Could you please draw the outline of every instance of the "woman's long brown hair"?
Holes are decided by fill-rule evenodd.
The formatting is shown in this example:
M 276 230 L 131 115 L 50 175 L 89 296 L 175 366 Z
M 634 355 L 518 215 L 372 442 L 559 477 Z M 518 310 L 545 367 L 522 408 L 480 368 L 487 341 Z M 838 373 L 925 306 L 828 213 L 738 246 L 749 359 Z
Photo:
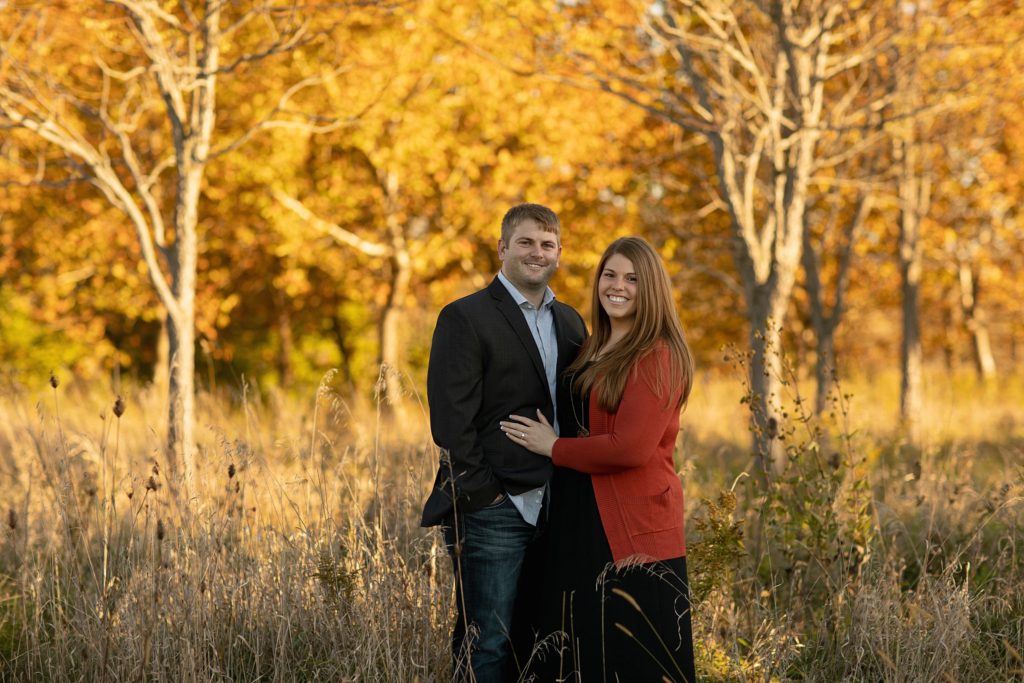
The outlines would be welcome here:
M 644 377 L 656 394 L 667 402 L 678 396 L 677 408 L 685 405 L 691 389 L 694 367 L 693 359 L 674 305 L 669 278 L 660 256 L 648 242 L 638 237 L 625 237 L 614 241 L 605 251 L 596 270 L 592 292 L 592 334 L 585 343 L 578 357 L 566 371 L 575 374 L 574 388 L 584 394 L 592 392 L 602 408 L 610 412 L 617 411 L 627 381 L 640 359 L 663 343 L 669 352 L 668 376 L 660 372 Z M 632 327 L 625 337 L 599 357 L 599 352 L 611 336 L 611 322 L 600 301 L 599 282 L 608 260 L 615 254 L 620 254 L 632 263 L 637 282 L 636 314 Z

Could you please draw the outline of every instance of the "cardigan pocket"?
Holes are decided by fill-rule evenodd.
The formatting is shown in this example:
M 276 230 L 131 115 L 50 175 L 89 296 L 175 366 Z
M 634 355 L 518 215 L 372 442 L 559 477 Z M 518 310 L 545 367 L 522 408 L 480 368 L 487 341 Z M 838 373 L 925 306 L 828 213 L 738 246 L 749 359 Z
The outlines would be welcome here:
M 652 533 L 673 529 L 680 526 L 680 521 L 673 518 L 672 513 L 672 485 L 666 487 L 664 491 L 658 494 L 645 496 L 620 496 L 625 522 L 630 536 Z

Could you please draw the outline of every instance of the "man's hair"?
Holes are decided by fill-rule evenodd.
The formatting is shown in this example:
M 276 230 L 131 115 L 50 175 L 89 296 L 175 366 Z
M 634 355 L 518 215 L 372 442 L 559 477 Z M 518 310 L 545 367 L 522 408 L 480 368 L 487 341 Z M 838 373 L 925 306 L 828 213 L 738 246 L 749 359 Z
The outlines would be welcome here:
M 542 205 L 529 203 L 524 203 L 515 206 L 508 210 L 502 220 L 501 229 L 501 238 L 507 245 L 510 240 L 516 227 L 525 220 L 532 220 L 538 223 L 543 230 L 555 233 L 560 239 L 560 222 L 554 211 Z

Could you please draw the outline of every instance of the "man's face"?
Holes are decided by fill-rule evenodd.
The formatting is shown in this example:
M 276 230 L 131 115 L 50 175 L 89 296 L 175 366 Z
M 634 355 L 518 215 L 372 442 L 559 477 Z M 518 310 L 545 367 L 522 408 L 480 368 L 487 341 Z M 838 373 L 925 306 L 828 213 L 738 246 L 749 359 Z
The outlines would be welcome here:
M 503 263 L 502 272 L 520 291 L 536 291 L 545 287 L 558 266 L 561 248 L 557 234 L 543 229 L 541 225 L 531 219 L 526 219 L 516 226 L 507 244 L 501 239 L 498 244 L 498 256 Z

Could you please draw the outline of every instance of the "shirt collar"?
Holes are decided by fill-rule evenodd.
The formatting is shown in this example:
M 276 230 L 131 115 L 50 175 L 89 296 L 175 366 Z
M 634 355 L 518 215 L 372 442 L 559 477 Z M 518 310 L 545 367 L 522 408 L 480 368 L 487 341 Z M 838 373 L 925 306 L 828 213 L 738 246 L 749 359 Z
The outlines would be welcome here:
M 499 280 L 505 287 L 516 302 L 520 307 L 525 303 L 531 303 L 504 274 L 500 269 L 497 275 Z M 555 296 L 550 287 L 547 287 L 540 308 L 549 308 L 553 303 Z

